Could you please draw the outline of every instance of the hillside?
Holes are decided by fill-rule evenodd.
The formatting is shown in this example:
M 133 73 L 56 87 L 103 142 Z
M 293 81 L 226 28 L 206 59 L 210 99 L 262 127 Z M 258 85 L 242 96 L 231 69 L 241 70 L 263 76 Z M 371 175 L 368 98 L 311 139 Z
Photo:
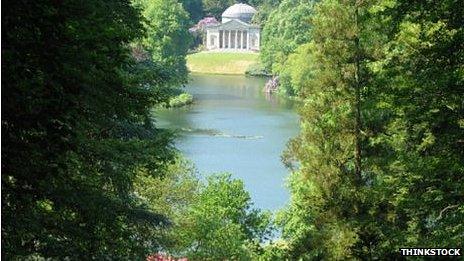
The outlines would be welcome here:
M 246 69 L 252 64 L 256 63 L 258 59 L 258 54 L 254 53 L 230 53 L 208 52 L 201 52 L 193 54 L 187 56 L 187 65 L 189 70 L 194 73 L 217 74 L 245 74 Z

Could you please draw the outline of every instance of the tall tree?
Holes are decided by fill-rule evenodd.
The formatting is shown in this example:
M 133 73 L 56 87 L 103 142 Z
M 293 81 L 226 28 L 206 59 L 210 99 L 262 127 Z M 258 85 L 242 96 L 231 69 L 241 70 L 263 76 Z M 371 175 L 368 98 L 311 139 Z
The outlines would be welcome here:
M 33 256 L 62 259 L 142 259 L 147 252 L 147 247 L 158 244 L 145 231 L 163 221 L 162 217 L 148 210 L 133 193 L 132 183 L 138 170 L 144 168 L 153 176 L 162 175 L 173 154 L 169 138 L 153 126 L 149 109 L 162 99 L 161 93 L 166 80 L 157 69 L 147 70 L 141 75 L 141 64 L 135 63 L 130 54 L 129 44 L 143 34 L 139 13 L 126 0 L 30 1 L 4 1 L 9 11 L 2 16 L 2 86 L 4 93 L 2 97 L 2 256 L 7 259 L 23 259 Z
M 376 52 L 377 43 L 381 38 L 378 32 L 382 22 L 373 20 L 371 11 L 379 1 L 328 0 L 317 3 L 311 21 L 313 27 L 309 36 L 310 42 L 300 47 L 295 55 L 291 55 L 290 65 L 299 72 L 292 72 L 291 77 L 298 77 L 293 80 L 304 99 L 304 106 L 301 110 L 302 128 L 301 135 L 290 144 L 291 152 L 301 164 L 300 168 L 292 174 L 291 187 L 293 193 L 292 200 L 284 227 L 284 233 L 290 240 L 295 258 L 309 258 L 338 259 L 365 256 L 358 249 L 358 245 L 365 247 L 363 231 L 367 224 L 372 224 L 369 215 L 370 205 L 369 196 L 372 192 L 372 184 L 375 179 L 375 168 L 363 164 L 378 155 L 373 150 L 369 155 L 364 152 L 369 150 L 368 136 L 371 132 L 370 125 L 363 123 L 373 117 L 372 101 L 376 100 L 372 79 L 368 68 L 380 58 L 382 53 Z M 297 68 L 301 63 L 306 63 L 303 67 Z
M 463 152 L 461 142 L 464 133 L 462 121 L 463 108 L 463 43 L 462 12 L 457 1 L 445 1 L 438 4 L 430 1 L 347 1 L 324 0 L 316 6 L 310 43 L 300 46 L 287 62 L 290 78 L 304 100 L 302 115 L 302 133 L 290 146 L 289 157 L 296 156 L 301 166 L 291 177 L 292 202 L 283 219 L 285 237 L 289 242 L 294 258 L 323 258 L 334 259 L 351 258 L 400 258 L 398 251 L 399 247 L 425 246 L 429 247 L 462 245 L 463 201 Z
M 386 192 L 389 197 L 395 198 L 397 206 L 397 217 L 402 219 L 404 223 L 396 232 L 402 236 L 402 245 L 413 246 L 419 245 L 431 247 L 436 246 L 448 247 L 464 245 L 462 222 L 464 218 L 464 120 L 464 103 L 462 98 L 464 94 L 464 35 L 462 2 L 456 1 L 407 1 L 397 0 L 388 13 L 392 18 L 394 28 L 386 59 L 379 72 L 384 82 L 383 94 L 385 98 L 384 106 L 388 107 L 393 115 L 384 136 L 378 137 L 380 141 L 390 148 L 395 157 L 387 165 L 390 176 L 389 186 Z

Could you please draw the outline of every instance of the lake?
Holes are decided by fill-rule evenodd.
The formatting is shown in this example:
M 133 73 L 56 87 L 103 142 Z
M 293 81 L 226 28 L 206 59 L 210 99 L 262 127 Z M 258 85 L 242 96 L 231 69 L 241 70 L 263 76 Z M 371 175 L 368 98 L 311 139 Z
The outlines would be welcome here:
M 284 206 L 290 197 L 285 185 L 289 171 L 283 166 L 280 157 L 289 139 L 297 135 L 299 129 L 298 116 L 293 108 L 293 102 L 285 99 L 267 95 L 262 90 L 266 79 L 238 76 L 214 75 L 191 75 L 191 80 L 185 90 L 194 96 L 195 103 L 188 107 L 172 109 L 165 109 L 157 111 L 158 126 L 178 131 L 180 135 L 176 142 L 176 146 L 195 164 L 198 171 L 204 175 L 221 172 L 230 172 L 233 177 L 242 179 L 254 202 L 256 207 L 263 209 L 276 210 Z

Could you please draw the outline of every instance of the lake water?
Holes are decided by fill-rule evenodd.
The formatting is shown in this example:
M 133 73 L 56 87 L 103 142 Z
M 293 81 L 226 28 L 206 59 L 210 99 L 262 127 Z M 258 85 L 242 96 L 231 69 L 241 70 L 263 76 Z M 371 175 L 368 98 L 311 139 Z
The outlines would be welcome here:
M 221 172 L 230 172 L 233 177 L 242 179 L 254 202 L 256 207 L 263 209 L 276 210 L 285 205 L 289 198 L 289 194 L 285 186 L 288 170 L 283 166 L 280 157 L 289 139 L 297 135 L 299 128 L 297 115 L 293 109 L 292 102 L 284 99 L 266 95 L 262 90 L 265 83 L 264 79 L 241 76 L 192 75 L 190 83 L 186 87 L 186 91 L 192 94 L 195 100 L 194 104 L 184 108 L 157 111 L 158 126 L 179 131 L 180 135 L 176 145 L 184 154 L 187 158 L 194 162 L 199 172 L 205 175 Z

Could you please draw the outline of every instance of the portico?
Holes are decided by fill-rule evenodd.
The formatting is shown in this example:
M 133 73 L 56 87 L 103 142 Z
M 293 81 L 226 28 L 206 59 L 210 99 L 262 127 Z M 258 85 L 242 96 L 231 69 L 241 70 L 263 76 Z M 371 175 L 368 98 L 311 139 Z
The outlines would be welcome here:
M 259 26 L 253 25 L 248 23 L 253 15 L 251 7 L 244 9 L 246 5 L 242 4 L 238 4 L 231 7 L 224 12 L 222 22 L 221 24 L 213 25 L 207 27 L 206 43 L 206 47 L 208 50 L 231 51 L 259 51 L 260 41 L 260 30 Z

